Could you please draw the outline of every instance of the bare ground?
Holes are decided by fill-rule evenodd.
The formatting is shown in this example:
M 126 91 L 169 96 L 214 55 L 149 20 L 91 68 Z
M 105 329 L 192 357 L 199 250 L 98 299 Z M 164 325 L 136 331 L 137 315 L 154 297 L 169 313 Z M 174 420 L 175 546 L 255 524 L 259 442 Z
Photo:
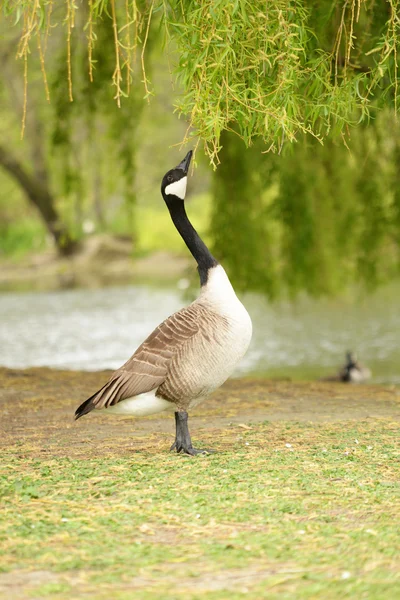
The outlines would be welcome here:
M 107 380 L 109 372 L 92 373 L 35 368 L 23 370 L 0 368 L 0 448 L 18 447 L 21 454 L 28 452 L 30 456 L 53 456 L 86 457 L 118 451 L 123 454 L 139 451 L 155 453 L 165 452 L 173 440 L 174 424 L 170 414 L 162 414 L 140 419 L 110 416 L 103 411 L 94 412 L 75 423 L 73 419 L 74 409 Z M 216 392 L 200 407 L 196 408 L 190 418 L 190 428 L 194 439 L 199 430 L 212 441 L 212 447 L 222 450 L 229 446 L 233 431 L 240 427 L 247 428 L 249 423 L 268 421 L 327 422 L 385 418 L 400 422 L 400 389 L 393 386 L 353 386 L 346 384 L 315 382 L 293 382 L 284 380 L 232 379 Z

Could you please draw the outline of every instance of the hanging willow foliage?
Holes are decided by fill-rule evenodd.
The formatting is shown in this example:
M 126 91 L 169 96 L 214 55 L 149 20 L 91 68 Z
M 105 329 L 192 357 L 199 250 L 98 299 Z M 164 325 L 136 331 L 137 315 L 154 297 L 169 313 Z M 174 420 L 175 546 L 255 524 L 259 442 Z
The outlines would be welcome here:
M 197 0 L 85 0 L 80 4 L 65 0 L 56 6 L 53 0 L 0 0 L 9 31 L 21 33 L 11 41 L 21 62 L 25 88 L 24 129 L 31 71 L 41 73 L 44 95 L 51 103 L 44 128 L 52 150 L 48 151 L 57 183 L 64 177 L 64 193 L 83 197 L 82 188 L 94 189 L 93 165 L 102 164 L 102 190 L 108 186 L 133 193 L 135 134 L 143 101 L 154 93 L 150 82 L 149 55 L 153 39 L 163 37 L 177 85 L 175 104 L 189 124 L 184 142 L 197 135 L 214 167 L 221 163 L 214 176 L 212 234 L 215 251 L 242 289 L 258 290 L 274 297 L 286 289 L 293 295 L 303 289 L 312 294 L 331 294 L 358 280 L 371 288 L 400 273 L 400 166 L 399 133 L 396 115 L 399 105 L 398 68 L 400 0 L 377 1 L 373 0 Z M 110 169 L 107 161 L 110 156 L 116 157 Z
M 190 125 L 187 136 L 199 136 L 212 163 L 217 165 L 221 131 L 234 129 L 249 146 L 256 137 L 261 137 L 268 150 L 279 151 L 285 142 L 294 140 L 303 132 L 322 140 L 330 133 L 345 134 L 346 126 L 369 118 L 372 103 L 391 102 L 397 111 L 398 101 L 399 0 L 378 3 L 373 0 L 272 0 L 198 0 L 88 0 L 83 5 L 67 0 L 55 9 L 54 0 L 1 0 L 3 14 L 21 33 L 17 55 L 24 63 L 24 76 L 27 87 L 30 54 L 37 51 L 41 63 L 46 95 L 49 95 L 46 77 L 46 54 L 49 37 L 55 26 L 64 28 L 69 101 L 74 99 L 73 47 L 76 27 L 82 27 L 87 39 L 87 76 L 90 81 L 95 81 L 98 65 L 94 59 L 99 23 L 109 25 L 113 39 L 114 68 L 111 78 L 117 105 L 121 106 L 134 87 L 143 86 L 145 98 L 151 95 L 151 87 L 145 67 L 146 47 L 152 22 L 160 24 L 176 67 L 174 71 L 183 88 L 183 94 L 177 101 L 178 110 L 187 117 Z M 83 11 L 85 15 L 84 22 L 76 16 Z
M 342 144 L 327 139 L 323 146 L 313 138 L 305 138 L 280 156 L 262 155 L 257 147 L 240 151 L 241 140 L 229 131 L 222 134 L 221 164 L 217 169 L 215 178 L 212 226 L 215 254 L 224 258 L 224 263 L 238 289 L 259 291 L 272 298 L 287 293 L 292 297 L 303 291 L 315 296 L 334 295 L 357 282 L 369 291 L 400 276 L 400 126 L 394 120 L 393 110 L 381 112 L 372 126 L 358 128 L 352 131 L 348 149 Z M 257 177 L 260 172 L 264 175 L 264 180 Z

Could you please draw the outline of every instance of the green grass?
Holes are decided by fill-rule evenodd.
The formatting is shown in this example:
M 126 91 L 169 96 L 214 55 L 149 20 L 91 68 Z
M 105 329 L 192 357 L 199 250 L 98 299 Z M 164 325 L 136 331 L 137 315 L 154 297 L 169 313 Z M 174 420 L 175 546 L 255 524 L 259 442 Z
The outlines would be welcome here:
M 194 459 L 172 454 L 136 452 L 129 456 L 103 456 L 99 447 L 95 458 L 73 460 L 65 458 L 30 459 L 29 454 L 19 456 L 18 448 L 3 456 L 0 473 L 2 499 L 0 537 L 3 554 L 0 569 L 14 573 L 16 583 L 22 570 L 48 573 L 43 583 L 25 585 L 25 597 L 65 599 L 75 597 L 129 599 L 136 589 L 142 599 L 237 599 L 246 597 L 276 599 L 345 598 L 392 599 L 400 595 L 399 522 L 400 509 L 398 423 L 377 420 L 357 423 L 323 425 L 266 423 L 239 432 L 230 451 Z
M 38 251 L 43 250 L 46 246 L 46 232 L 44 227 L 38 219 L 23 218 L 17 221 L 3 225 L 0 224 L 0 257 L 5 256 L 17 259 L 21 258 L 30 251 Z

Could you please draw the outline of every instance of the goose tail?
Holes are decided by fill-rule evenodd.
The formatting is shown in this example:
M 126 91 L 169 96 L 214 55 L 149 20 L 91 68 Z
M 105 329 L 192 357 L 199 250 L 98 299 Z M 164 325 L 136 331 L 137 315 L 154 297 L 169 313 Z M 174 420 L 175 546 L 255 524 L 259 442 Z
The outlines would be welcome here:
M 75 420 L 76 420 L 90 412 L 94 409 L 94 403 L 92 402 L 92 398 L 89 398 L 78 407 L 75 412 Z
M 105 386 L 104 386 L 89 398 L 86 400 L 76 409 L 75 414 L 75 420 L 76 420 L 92 411 L 96 406 L 95 402 L 94 401 L 95 399 Z

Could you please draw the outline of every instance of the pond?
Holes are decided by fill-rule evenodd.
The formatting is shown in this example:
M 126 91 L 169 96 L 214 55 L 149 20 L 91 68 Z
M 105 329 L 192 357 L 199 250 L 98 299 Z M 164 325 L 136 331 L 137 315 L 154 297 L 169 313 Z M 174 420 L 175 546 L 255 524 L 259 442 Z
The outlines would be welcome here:
M 42 366 L 72 369 L 97 370 L 121 366 L 159 322 L 187 303 L 178 289 L 139 286 L 24 293 L 6 292 L 0 294 L 0 365 L 15 368 Z M 336 372 L 343 362 L 346 350 L 354 350 L 362 362 L 369 366 L 373 373 L 372 382 L 400 384 L 400 321 L 399 286 L 389 286 L 370 296 L 355 296 L 350 299 L 317 301 L 305 299 L 291 303 L 270 304 L 263 298 L 253 295 L 242 298 L 252 317 L 254 330 L 252 345 L 234 375 L 254 375 L 298 379 L 313 379 Z

